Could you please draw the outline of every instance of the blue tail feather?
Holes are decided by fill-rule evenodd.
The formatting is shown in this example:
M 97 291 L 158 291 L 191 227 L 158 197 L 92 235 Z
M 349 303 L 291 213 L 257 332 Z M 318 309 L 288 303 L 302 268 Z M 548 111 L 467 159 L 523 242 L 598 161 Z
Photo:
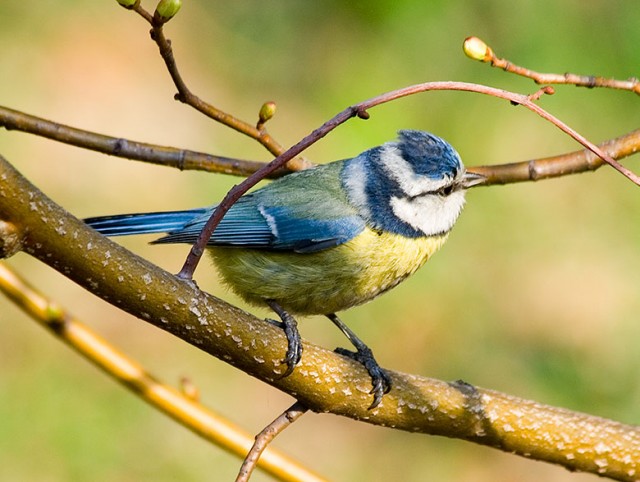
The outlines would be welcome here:
M 107 236 L 114 236 L 159 233 L 169 233 L 180 230 L 189 222 L 195 218 L 205 213 L 205 208 L 182 211 L 164 212 L 130 214 L 88 218 L 83 221 L 97 231 Z

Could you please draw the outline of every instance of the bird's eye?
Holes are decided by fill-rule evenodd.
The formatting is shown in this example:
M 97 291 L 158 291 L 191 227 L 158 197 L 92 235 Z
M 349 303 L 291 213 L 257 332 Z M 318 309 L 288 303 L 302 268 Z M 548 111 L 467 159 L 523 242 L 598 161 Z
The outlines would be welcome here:
M 453 185 L 449 185 L 444 187 L 438 191 L 438 194 L 442 196 L 446 196 L 450 195 L 453 191 Z

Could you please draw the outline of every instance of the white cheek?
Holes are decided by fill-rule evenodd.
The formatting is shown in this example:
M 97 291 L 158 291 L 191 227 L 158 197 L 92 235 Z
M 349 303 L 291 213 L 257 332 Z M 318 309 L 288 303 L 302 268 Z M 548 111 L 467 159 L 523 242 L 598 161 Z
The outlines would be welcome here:
M 464 204 L 464 191 L 460 190 L 453 193 L 446 197 L 442 197 L 435 195 L 429 195 L 411 199 L 395 197 L 391 198 L 391 206 L 395 215 L 415 229 L 421 231 L 426 235 L 432 235 L 444 233 L 450 231 L 457 219 L 461 211 Z

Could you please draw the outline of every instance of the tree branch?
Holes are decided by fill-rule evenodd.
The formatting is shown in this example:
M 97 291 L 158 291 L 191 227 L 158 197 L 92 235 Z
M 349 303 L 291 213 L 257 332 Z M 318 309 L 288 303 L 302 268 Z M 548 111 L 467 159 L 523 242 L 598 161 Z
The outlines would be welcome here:
M 45 138 L 114 156 L 177 168 L 181 170 L 198 170 L 243 176 L 249 175 L 265 165 L 263 162 L 236 159 L 189 150 L 138 142 L 122 138 L 113 137 L 68 126 L 8 108 L 0 105 L 0 127 L 4 127 L 8 130 L 16 130 L 37 135 Z M 271 177 L 278 177 L 290 172 L 286 167 L 273 173 Z
M 4 127 L 8 130 L 16 130 L 44 137 L 52 140 L 118 157 L 177 168 L 181 170 L 197 170 L 247 177 L 266 165 L 262 162 L 236 159 L 189 150 L 144 143 L 122 138 L 113 137 L 76 128 L 8 108 L 0 105 L 0 127 Z M 483 186 L 540 180 L 596 170 L 605 163 L 589 150 L 580 150 L 560 155 L 527 161 L 492 165 L 472 166 L 468 170 L 486 176 Z M 640 130 L 635 130 L 617 138 L 597 145 L 614 159 L 619 160 L 636 153 L 640 150 Z M 290 164 L 271 173 L 266 177 L 273 178 L 280 177 L 290 172 Z M 303 167 L 297 164 L 295 168 Z
M 299 402 L 296 402 L 262 430 L 255 438 L 255 442 L 247 454 L 239 471 L 236 482 L 247 482 L 256 466 L 259 466 L 262 455 L 274 438 L 278 435 L 309 410 Z
M 231 189 L 220 202 L 203 228 L 196 242 L 192 247 L 178 276 L 184 279 L 191 279 L 196 268 L 203 254 L 208 241 L 225 214 L 236 201 L 258 182 L 286 164 L 290 160 L 342 124 L 354 117 L 369 119 L 369 109 L 401 98 L 425 92 L 447 90 L 473 92 L 508 100 L 513 104 L 525 107 L 551 123 L 591 151 L 637 185 L 640 185 L 640 177 L 619 163 L 565 123 L 537 105 L 534 101 L 544 93 L 553 94 L 553 89 L 545 88 L 530 96 L 473 83 L 448 81 L 440 81 L 417 84 L 384 93 L 344 109 L 259 170 Z
M 191 92 L 179 72 L 170 42 L 164 34 L 164 22 L 158 21 L 138 3 L 131 8 L 152 26 L 151 38 L 157 45 L 162 58 L 177 90 L 175 99 L 188 105 L 212 119 L 243 134 L 256 140 L 275 156 L 283 152 L 283 147 L 264 130 L 241 120 L 204 101 Z
M 482 186 L 540 180 L 593 171 L 605 164 L 603 160 L 588 149 L 581 150 L 550 157 L 496 165 L 473 166 L 467 170 L 483 175 L 486 179 Z M 614 139 L 608 140 L 597 146 L 612 158 L 618 160 L 637 153 L 640 149 L 640 128 Z
M 175 277 L 96 233 L 58 206 L 27 181 L 6 161 L 0 158 L 0 218 L 9 229 L 13 240 L 9 244 L 18 246 L 95 294 L 139 318 L 177 336 L 191 344 L 294 396 L 304 405 L 317 412 L 330 412 L 374 424 L 410 431 L 455 437 L 565 466 L 571 470 L 588 471 L 620 480 L 635 480 L 640 472 L 640 428 L 529 401 L 472 386 L 462 382 L 451 383 L 390 371 L 394 387 L 375 410 L 369 410 L 369 378 L 363 367 L 351 360 L 306 342 L 301 362 L 289 377 L 279 378 L 286 368 L 282 360 L 287 345 L 283 331 L 198 289 L 193 283 Z M 5 234 L 0 224 L 0 240 Z
M 564 84 L 590 88 L 600 87 L 614 89 L 627 90 L 640 95 L 640 81 L 636 78 L 632 78 L 625 80 L 620 80 L 591 75 L 580 75 L 569 73 L 562 74 L 550 73 L 542 73 L 525 68 L 513 63 L 506 59 L 496 56 L 493 50 L 483 41 L 476 37 L 467 37 L 463 44 L 463 49 L 466 55 L 472 59 L 487 63 L 493 67 L 500 68 L 507 72 L 522 76 L 531 79 L 538 84 Z
M 0 290 L 33 319 L 55 336 L 152 406 L 172 418 L 203 438 L 240 457 L 244 457 L 247 453 L 251 453 L 253 441 L 251 435 L 212 410 L 205 407 L 193 398 L 162 382 L 144 370 L 141 365 L 116 350 L 105 340 L 94 333 L 85 325 L 40 293 L 14 273 L 4 264 L 0 262 Z M 321 481 L 321 478 L 288 456 L 266 445 L 261 448 L 264 453 L 252 463 L 281 481 Z

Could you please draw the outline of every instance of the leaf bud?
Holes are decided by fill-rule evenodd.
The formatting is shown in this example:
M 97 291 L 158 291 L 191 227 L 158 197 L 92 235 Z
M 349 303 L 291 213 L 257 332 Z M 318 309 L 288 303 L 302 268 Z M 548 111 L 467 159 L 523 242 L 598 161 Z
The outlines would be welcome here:
M 154 18 L 159 19 L 164 23 L 168 21 L 176 15 L 180 9 L 182 4 L 182 0 L 161 0 L 158 4 L 154 13 Z
M 117 0 L 118 3 L 122 6 L 129 9 L 133 8 L 138 2 L 139 4 L 139 0 Z
M 259 114 L 259 124 L 263 124 L 269 120 L 275 115 L 276 109 L 276 103 L 272 101 L 268 101 L 263 104 L 260 109 Z
M 477 37 L 469 37 L 464 40 L 463 46 L 463 50 L 465 54 L 470 58 L 476 60 L 484 62 L 488 62 L 493 56 L 493 52 L 489 46 L 483 41 Z

